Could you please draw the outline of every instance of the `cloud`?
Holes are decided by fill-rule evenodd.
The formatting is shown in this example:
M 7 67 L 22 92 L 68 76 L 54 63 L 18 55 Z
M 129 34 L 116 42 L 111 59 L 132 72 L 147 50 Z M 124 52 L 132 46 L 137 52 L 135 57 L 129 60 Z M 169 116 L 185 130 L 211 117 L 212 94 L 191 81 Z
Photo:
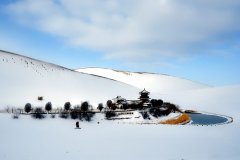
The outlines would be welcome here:
M 194 0 L 185 0 L 181 1 L 177 0 L 104 0 L 91 0 L 87 1 L 83 0 L 41 0 L 20 0 L 12 3 L 7 6 L 7 12 L 21 23 L 29 26 L 41 31 L 60 37 L 69 44 L 103 53 L 105 58 L 112 59 L 133 59 L 137 57 L 140 59 L 155 59 L 155 57 L 181 57 L 194 54 L 207 54 L 211 50 L 216 50 L 216 46 L 223 45 L 230 47 L 240 43 L 238 38 L 240 27 L 240 0 Z

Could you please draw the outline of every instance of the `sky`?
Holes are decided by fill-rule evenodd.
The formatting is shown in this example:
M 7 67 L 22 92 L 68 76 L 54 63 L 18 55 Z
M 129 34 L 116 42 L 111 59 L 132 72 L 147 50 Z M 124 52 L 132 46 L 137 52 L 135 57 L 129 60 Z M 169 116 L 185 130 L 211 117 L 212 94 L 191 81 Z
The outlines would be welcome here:
M 94 0 L 0 0 L 0 50 L 5 50 L 56 64 L 73 69 L 88 67 L 100 67 L 131 71 L 139 71 L 161 73 L 184 78 L 214 86 L 235 85 L 240 83 L 240 5 L 240 0 L 181 0 Z

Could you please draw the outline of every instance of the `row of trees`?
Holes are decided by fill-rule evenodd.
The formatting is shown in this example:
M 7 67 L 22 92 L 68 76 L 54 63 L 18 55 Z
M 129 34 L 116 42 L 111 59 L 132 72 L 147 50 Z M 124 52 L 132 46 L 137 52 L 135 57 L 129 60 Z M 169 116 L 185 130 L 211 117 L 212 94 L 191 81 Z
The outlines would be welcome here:
M 139 110 L 142 115 L 144 119 L 150 119 L 149 115 L 151 115 L 155 117 L 166 116 L 170 114 L 172 112 L 177 112 L 175 111 L 181 112 L 181 111 L 178 106 L 175 105 L 167 102 L 164 102 L 160 99 L 153 99 L 148 103 L 151 105 L 145 106 L 144 107 L 144 103 L 138 102 L 140 103 L 120 103 L 121 107 L 120 109 L 126 110 L 127 109 Z M 70 102 L 66 102 L 64 105 L 64 110 L 60 110 L 59 115 L 62 118 L 67 118 L 69 117 L 73 119 L 78 119 L 82 120 L 91 121 L 92 117 L 94 116 L 95 112 L 92 111 L 92 106 L 86 101 L 84 102 L 83 102 L 79 105 L 72 106 Z M 44 118 L 44 115 L 47 111 L 47 113 L 51 113 L 52 109 L 52 103 L 48 101 L 45 105 L 45 110 L 44 110 L 40 107 L 33 108 L 33 106 L 29 103 L 25 104 L 24 111 L 27 113 L 31 113 L 34 118 L 40 118 L 38 119 Z M 115 104 L 110 100 L 108 100 L 106 104 L 106 110 L 105 115 L 107 119 L 109 119 L 116 116 L 115 109 L 119 108 L 119 104 Z M 104 104 L 100 103 L 97 108 L 100 112 L 104 109 Z
M 41 107 L 38 107 L 34 109 L 32 105 L 30 103 L 26 103 L 25 108 L 24 106 L 24 110 L 26 113 L 30 113 L 32 110 L 35 114 L 35 112 L 39 112 Z M 49 113 L 52 109 L 52 103 L 51 102 L 47 102 L 45 106 L 45 110 Z M 41 109 L 42 113 L 44 111 Z
M 74 106 L 74 108 L 73 109 L 78 110 L 85 112 L 90 110 L 91 106 L 87 101 L 84 102 L 80 104 L 82 105 L 78 105 Z M 36 112 L 36 108 L 34 109 L 32 105 L 30 103 L 26 103 L 24 109 L 25 112 L 27 113 L 34 112 L 32 113 Z M 70 102 L 66 102 L 64 105 L 64 111 L 71 111 L 71 109 L 72 111 L 72 106 Z M 51 102 L 47 102 L 45 105 L 45 112 L 46 110 L 48 114 L 52 109 L 52 104 Z M 104 108 L 103 105 L 104 104 L 99 104 L 98 109 L 101 110 Z M 41 107 L 36 107 L 39 108 Z

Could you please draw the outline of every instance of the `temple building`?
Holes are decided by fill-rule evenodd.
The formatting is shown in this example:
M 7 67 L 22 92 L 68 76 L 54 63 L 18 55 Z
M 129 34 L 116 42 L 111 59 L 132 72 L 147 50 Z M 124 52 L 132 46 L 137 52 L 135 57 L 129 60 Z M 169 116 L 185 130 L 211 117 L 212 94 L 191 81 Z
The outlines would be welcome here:
M 150 92 L 147 91 L 146 92 L 145 87 L 143 91 L 139 92 L 140 96 L 139 99 L 143 102 L 148 102 L 150 100 L 149 96 Z

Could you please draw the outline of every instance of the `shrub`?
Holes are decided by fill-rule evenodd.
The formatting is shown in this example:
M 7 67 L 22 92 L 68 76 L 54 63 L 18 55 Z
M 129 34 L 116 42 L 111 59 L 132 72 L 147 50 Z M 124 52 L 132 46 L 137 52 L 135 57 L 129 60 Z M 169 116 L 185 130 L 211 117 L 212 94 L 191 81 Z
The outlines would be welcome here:
M 70 108 L 71 110 L 71 103 L 70 102 L 66 102 L 64 105 L 64 108 L 67 112 Z
M 45 106 L 45 110 L 48 112 L 52 110 L 52 106 L 51 102 L 48 102 Z
M 34 109 L 34 113 L 33 111 L 32 117 L 37 119 L 41 119 L 45 118 L 43 109 L 40 107 L 38 107 Z
M 103 108 L 104 108 L 102 103 L 98 104 L 98 105 L 97 109 L 101 112 Z
M 76 111 L 74 110 L 70 112 L 70 115 L 71 119 L 75 119 L 79 118 L 79 114 L 81 114 Z
M 81 111 L 88 111 L 89 107 L 89 105 L 87 101 L 86 101 L 82 103 L 81 106 Z
M 157 102 L 157 106 L 160 107 L 162 106 L 163 102 L 161 99 L 158 99 Z
M 149 102 L 152 104 L 152 107 L 161 107 L 163 103 L 164 102 L 160 99 L 156 100 L 158 99 L 153 99 Z
M 149 113 L 153 116 L 157 118 L 157 117 L 161 116 L 161 112 L 159 108 L 155 107 L 149 109 Z
M 80 114 L 81 121 L 83 119 L 89 122 L 91 121 L 95 114 L 96 113 L 90 112 L 84 112 Z
M 105 114 L 106 119 L 109 119 L 116 116 L 116 115 L 115 111 L 106 111 Z
M 32 110 L 32 107 L 30 103 L 27 103 L 24 108 L 24 110 L 27 114 L 28 113 Z
M 179 107 L 174 104 L 168 102 L 164 102 L 166 103 L 163 103 L 163 107 L 168 108 L 170 110 L 172 111 L 170 112 L 177 112 L 175 111 L 182 113 L 182 112 L 179 108 Z
M 148 113 L 144 111 L 145 112 L 140 112 L 144 120 L 145 119 L 149 119 L 150 120 L 149 114 Z
M 114 104 L 113 104 L 110 109 L 115 110 L 117 109 L 117 106 Z
M 63 112 L 60 113 L 59 117 L 62 118 L 67 119 L 69 117 L 69 113 L 63 111 Z
M 157 100 L 156 99 L 152 99 L 150 102 L 154 108 L 155 107 L 157 106 Z
M 129 105 L 127 103 L 123 103 L 122 106 L 123 109 L 125 110 L 129 108 Z

